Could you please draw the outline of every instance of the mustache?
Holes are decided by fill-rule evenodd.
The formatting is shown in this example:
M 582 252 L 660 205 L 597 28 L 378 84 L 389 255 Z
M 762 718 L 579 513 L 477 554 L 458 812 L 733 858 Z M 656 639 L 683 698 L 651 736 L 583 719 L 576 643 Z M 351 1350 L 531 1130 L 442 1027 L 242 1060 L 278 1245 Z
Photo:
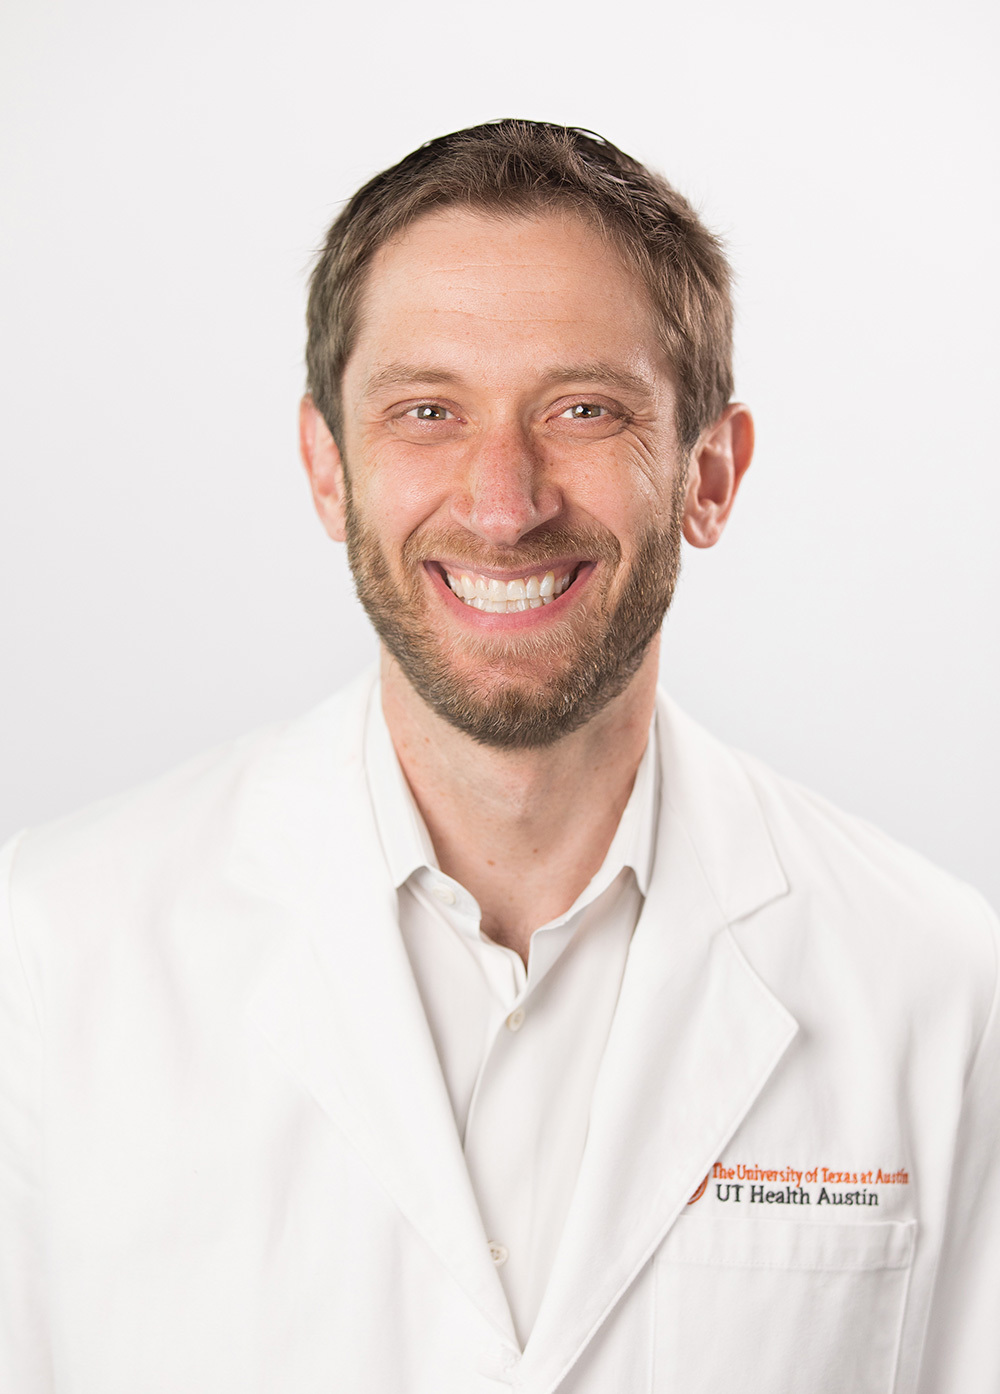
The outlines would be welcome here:
M 402 561 L 409 566 L 442 556 L 459 557 L 472 568 L 529 568 L 545 565 L 550 559 L 571 556 L 617 565 L 621 558 L 621 546 L 612 533 L 605 529 L 554 527 L 542 526 L 508 546 L 490 546 L 464 529 L 445 529 L 421 530 L 409 537 L 402 547 Z

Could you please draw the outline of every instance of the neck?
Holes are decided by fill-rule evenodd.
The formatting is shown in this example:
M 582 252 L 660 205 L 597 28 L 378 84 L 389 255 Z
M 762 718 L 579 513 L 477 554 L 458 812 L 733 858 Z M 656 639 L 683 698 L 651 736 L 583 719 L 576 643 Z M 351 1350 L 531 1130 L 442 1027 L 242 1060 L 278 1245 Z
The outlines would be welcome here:
M 493 939 L 517 950 L 526 961 L 532 931 L 568 910 L 602 864 L 629 797 L 646 742 L 654 708 L 658 663 L 658 641 L 654 641 L 629 686 L 584 726 L 546 747 L 509 750 L 483 746 L 445 721 L 418 696 L 394 659 L 382 651 L 382 698 L 385 717 L 400 763 L 426 824 L 441 868 L 476 897 L 482 911 L 482 929 Z

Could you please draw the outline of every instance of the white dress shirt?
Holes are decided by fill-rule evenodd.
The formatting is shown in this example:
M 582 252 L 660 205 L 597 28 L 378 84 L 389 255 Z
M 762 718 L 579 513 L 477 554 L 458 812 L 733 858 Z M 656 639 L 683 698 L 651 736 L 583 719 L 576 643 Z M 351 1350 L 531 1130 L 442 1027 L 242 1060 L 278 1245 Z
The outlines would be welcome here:
M 587 1134 L 591 1096 L 617 1002 L 628 950 L 651 877 L 659 799 L 655 721 L 627 805 L 602 866 L 572 907 L 532 933 L 526 968 L 518 952 L 495 943 L 481 931 L 481 908 L 464 886 L 440 871 L 428 832 L 401 770 L 381 708 L 377 685 L 368 710 L 364 760 L 378 831 L 398 900 L 399 925 L 438 1053 L 479 1208 L 520 1342 L 525 1344 L 539 1310 L 573 1190 Z

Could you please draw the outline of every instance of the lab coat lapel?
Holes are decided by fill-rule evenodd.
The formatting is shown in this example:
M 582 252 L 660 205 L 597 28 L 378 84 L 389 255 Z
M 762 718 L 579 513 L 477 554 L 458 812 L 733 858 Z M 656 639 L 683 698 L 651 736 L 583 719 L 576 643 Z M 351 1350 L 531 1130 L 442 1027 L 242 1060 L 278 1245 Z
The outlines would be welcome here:
M 745 961 L 728 926 L 784 894 L 787 887 L 747 776 L 735 758 L 665 702 L 660 713 L 662 800 L 653 879 L 631 947 L 620 997 L 593 1098 L 588 1138 L 574 1195 L 542 1307 L 527 1345 L 521 1376 L 531 1394 L 553 1391 L 663 1239 L 762 1090 L 798 1028 L 792 1018 Z
M 263 1033 L 295 1081 L 309 1093 L 364 1160 L 395 1203 L 503 1337 L 514 1340 L 509 1311 L 488 1247 L 435 1049 L 397 924 L 395 898 L 377 838 L 361 760 L 364 714 L 372 685 L 367 679 L 282 733 L 250 782 L 230 867 L 231 876 L 243 889 L 268 902 L 273 951 L 249 1005 L 250 1022 Z

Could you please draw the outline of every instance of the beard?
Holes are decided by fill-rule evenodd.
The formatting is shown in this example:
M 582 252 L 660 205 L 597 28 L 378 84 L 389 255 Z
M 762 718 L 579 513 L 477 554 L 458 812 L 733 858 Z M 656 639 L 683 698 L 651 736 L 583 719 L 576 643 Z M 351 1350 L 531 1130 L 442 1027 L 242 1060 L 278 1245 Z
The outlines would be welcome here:
M 377 534 L 354 506 L 345 472 L 347 554 L 359 600 L 386 648 L 394 657 L 414 690 L 437 714 L 481 744 L 495 748 L 522 749 L 549 745 L 585 724 L 627 687 L 659 630 L 671 601 L 679 572 L 685 487 L 684 471 L 675 478 L 668 524 L 645 529 L 616 599 L 609 598 L 608 585 L 622 565 L 621 547 L 610 531 L 540 527 L 510 548 L 492 549 L 478 544 L 468 532 L 415 533 L 401 549 L 402 579 L 396 580 Z M 539 632 L 519 631 L 448 638 L 436 627 L 427 607 L 423 562 L 437 556 L 462 556 L 469 570 L 496 568 L 547 570 L 547 558 L 574 555 L 596 560 L 605 584 L 600 591 L 589 581 L 586 602 Z

